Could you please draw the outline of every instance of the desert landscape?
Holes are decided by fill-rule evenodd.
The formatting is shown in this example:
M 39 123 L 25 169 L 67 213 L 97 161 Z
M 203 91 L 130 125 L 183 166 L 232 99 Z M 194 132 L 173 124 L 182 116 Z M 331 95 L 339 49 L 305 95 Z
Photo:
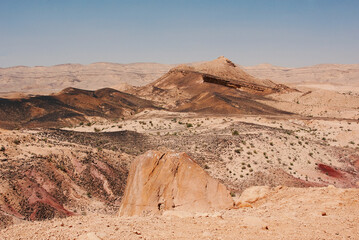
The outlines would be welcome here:
M 252 67 L 243 67 L 222 56 L 214 60 L 195 63 L 170 65 L 152 64 L 126 64 L 98 63 L 84 66 L 68 64 L 50 67 L 17 67 L 0 69 L 0 81 L 3 86 L 0 101 L 0 239 L 253 239 L 357 239 L 359 235 L 359 89 L 358 81 L 359 65 L 318 65 L 304 68 L 290 69 L 264 64 Z

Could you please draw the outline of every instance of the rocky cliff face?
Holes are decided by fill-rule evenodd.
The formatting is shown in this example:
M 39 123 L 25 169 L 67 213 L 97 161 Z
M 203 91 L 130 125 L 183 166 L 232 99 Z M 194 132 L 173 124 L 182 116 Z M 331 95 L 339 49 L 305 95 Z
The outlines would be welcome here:
M 211 177 L 196 163 L 185 153 L 150 151 L 140 156 L 132 163 L 124 196 L 120 208 L 119 215 L 123 216 L 144 215 L 148 215 L 159 214 L 167 210 L 194 212 L 205 212 L 215 210 L 231 208 L 234 204 L 229 192 L 224 185 Z

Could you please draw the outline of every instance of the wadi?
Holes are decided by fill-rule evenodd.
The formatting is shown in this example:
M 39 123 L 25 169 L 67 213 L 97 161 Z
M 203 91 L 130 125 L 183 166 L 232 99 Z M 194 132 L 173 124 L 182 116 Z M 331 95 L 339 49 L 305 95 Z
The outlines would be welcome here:
M 0 100 L 0 239 L 325 239 L 358 239 L 359 232 L 359 65 L 326 64 L 300 68 L 287 68 L 264 64 L 249 67 L 239 65 L 222 56 L 210 61 L 171 65 L 148 63 L 129 64 L 99 63 L 87 65 L 67 64 L 48 67 L 13 67 L 0 69 L 0 83 L 2 87 Z

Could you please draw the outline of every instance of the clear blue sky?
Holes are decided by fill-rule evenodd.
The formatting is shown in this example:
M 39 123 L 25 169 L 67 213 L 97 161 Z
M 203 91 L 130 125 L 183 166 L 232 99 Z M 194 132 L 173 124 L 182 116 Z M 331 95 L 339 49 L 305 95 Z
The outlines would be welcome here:
M 104 61 L 121 63 L 140 62 L 178 63 L 208 60 L 223 55 L 242 65 L 252 65 L 263 63 L 293 67 L 304 66 L 321 63 L 359 63 L 359 0 L 224 0 L 220 1 L 208 0 L 158 0 L 148 1 L 132 0 L 124 1 L 116 0 L 0 0 L 0 67 L 20 65 L 52 65 L 66 63 L 80 63 L 85 64 Z

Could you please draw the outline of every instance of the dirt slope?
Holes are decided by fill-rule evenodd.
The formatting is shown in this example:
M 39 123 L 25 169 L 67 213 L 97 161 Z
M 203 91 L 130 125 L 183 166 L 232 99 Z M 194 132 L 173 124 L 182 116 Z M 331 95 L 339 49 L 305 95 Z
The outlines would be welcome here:
M 50 139 L 38 132 L 22 132 L 2 131 L 0 137 L 1 145 L 0 164 L 0 216 L 7 217 L 6 225 L 23 220 L 38 220 L 51 219 L 55 217 L 65 217 L 82 214 L 96 210 L 102 212 L 110 211 L 117 208 L 124 190 L 128 171 L 126 165 L 130 159 L 125 155 L 119 156 L 117 152 L 105 151 L 54 139 Z

